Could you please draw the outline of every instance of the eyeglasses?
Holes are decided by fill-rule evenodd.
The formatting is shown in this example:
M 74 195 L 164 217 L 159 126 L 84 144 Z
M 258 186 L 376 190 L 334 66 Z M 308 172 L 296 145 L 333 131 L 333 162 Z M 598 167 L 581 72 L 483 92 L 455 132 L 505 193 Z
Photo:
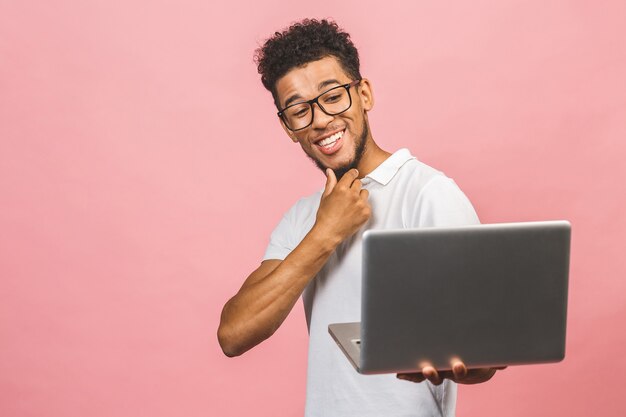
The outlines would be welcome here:
M 321 110 L 328 115 L 332 116 L 340 114 L 346 111 L 351 107 L 352 101 L 350 92 L 350 88 L 360 83 L 360 79 L 347 84 L 334 87 L 326 91 L 315 98 L 308 101 L 292 104 L 277 113 L 289 130 L 294 131 L 298 131 L 307 128 L 313 123 L 314 113 L 313 103 L 316 103 Z

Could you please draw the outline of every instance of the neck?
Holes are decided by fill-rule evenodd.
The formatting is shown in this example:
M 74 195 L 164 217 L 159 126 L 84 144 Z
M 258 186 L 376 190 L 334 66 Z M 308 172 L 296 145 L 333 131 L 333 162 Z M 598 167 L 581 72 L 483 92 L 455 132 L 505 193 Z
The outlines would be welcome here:
M 359 174 L 359 178 L 363 178 L 375 169 L 392 154 L 382 149 L 376 144 L 371 136 L 370 136 L 367 141 L 366 147 L 362 157 L 357 167 Z

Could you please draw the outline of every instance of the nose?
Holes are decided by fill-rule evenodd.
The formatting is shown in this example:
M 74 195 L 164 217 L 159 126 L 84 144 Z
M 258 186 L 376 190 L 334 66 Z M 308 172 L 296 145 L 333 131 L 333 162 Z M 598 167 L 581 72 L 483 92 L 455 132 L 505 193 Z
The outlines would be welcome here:
M 334 118 L 334 116 L 328 115 L 322 110 L 317 102 L 312 104 L 313 115 L 312 127 L 315 129 L 325 129 L 328 125 Z

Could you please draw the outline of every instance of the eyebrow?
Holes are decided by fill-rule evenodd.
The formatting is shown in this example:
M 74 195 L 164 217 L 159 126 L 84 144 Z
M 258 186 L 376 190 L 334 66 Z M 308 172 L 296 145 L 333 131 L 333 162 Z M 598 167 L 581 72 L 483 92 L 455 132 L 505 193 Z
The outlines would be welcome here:
M 328 86 L 334 84 L 341 85 L 340 81 L 339 81 L 335 79 L 329 79 L 324 81 L 323 81 L 318 84 L 318 91 L 319 91 Z M 291 95 L 285 102 L 284 106 L 285 108 L 297 100 L 303 98 L 298 93 L 294 93 L 296 94 Z
M 338 80 L 334 79 L 331 79 L 323 81 L 318 85 L 318 91 L 321 90 L 326 87 L 333 84 L 341 84 Z

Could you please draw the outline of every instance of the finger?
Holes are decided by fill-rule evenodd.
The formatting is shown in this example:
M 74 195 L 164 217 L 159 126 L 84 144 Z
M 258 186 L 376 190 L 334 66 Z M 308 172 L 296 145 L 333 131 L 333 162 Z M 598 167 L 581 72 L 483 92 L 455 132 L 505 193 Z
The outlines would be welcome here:
M 353 190 L 359 190 L 362 188 L 362 184 L 360 180 L 358 178 L 353 181 L 351 187 L 349 187 Z
M 468 373 L 467 367 L 465 365 L 461 360 L 457 359 L 454 359 L 451 365 L 453 375 L 455 379 L 462 379 L 466 377 Z
M 367 201 L 369 194 L 368 190 L 364 189 L 361 189 L 359 193 L 359 195 L 362 200 Z
M 359 174 L 357 169 L 353 168 L 346 172 L 340 180 L 339 179 L 338 185 L 344 187 L 349 188 L 352 184 L 355 179 L 357 179 Z
M 337 183 L 337 180 L 333 170 L 327 167 L 326 171 L 326 175 L 327 177 L 325 187 L 323 194 L 323 197 L 325 197 L 331 193 Z
M 439 374 L 435 368 L 431 366 L 425 366 L 422 370 L 422 372 L 426 378 L 427 379 L 433 384 L 435 385 L 439 385 L 443 382 Z

